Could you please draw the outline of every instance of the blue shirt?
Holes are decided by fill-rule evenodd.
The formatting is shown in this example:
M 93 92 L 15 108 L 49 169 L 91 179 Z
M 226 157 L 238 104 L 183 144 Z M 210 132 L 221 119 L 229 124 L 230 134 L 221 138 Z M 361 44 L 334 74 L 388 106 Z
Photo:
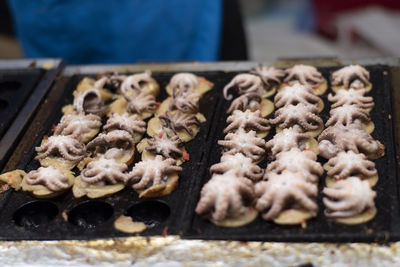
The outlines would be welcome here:
M 13 15 L 16 32 L 26 56 L 31 58 L 50 57 L 61 57 L 71 64 L 106 63 L 155 62 L 182 61 L 214 61 L 218 59 L 220 42 L 222 14 L 222 0 L 83 0 L 8 0 L 11 12 Z

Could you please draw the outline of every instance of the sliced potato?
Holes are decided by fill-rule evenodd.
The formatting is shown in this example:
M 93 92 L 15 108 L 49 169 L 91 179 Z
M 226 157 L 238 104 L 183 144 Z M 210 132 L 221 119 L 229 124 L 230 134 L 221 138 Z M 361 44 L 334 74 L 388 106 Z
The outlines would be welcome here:
M 167 181 L 163 184 L 157 185 L 152 186 L 142 191 L 138 191 L 139 195 L 139 198 L 153 198 L 160 197 L 171 194 L 177 187 L 179 183 L 179 177 L 177 173 L 168 175 Z
M 99 198 L 108 196 L 116 193 L 122 190 L 125 186 L 125 185 L 120 183 L 113 185 L 103 185 L 89 184 L 82 181 L 80 176 L 78 176 L 75 180 L 72 190 L 75 198 L 79 198 L 85 196 L 85 195 L 90 198 Z
M 375 217 L 377 213 L 377 209 L 375 208 L 371 209 L 369 209 L 362 213 L 358 215 L 352 217 L 346 218 L 339 218 L 335 219 L 336 222 L 341 224 L 350 225 L 355 225 L 365 223 L 371 220 Z
M 114 222 L 114 228 L 119 231 L 124 233 L 131 234 L 138 233 L 142 232 L 147 229 L 147 226 L 142 222 L 133 222 L 132 217 L 128 216 L 121 215 L 121 216 L 117 218 Z
M 302 209 L 288 209 L 281 212 L 278 217 L 273 220 L 276 224 L 285 225 L 293 225 L 302 224 L 307 220 L 316 216 L 317 214 L 314 212 L 309 211 Z
M 22 183 L 23 178 L 26 176 L 26 172 L 22 170 L 17 169 L 9 172 L 4 173 L 0 175 L 0 181 L 5 183 L 12 187 L 13 189 L 17 191 L 21 189 Z
M 229 218 L 219 221 L 217 221 L 210 219 L 211 222 L 216 225 L 221 227 L 232 228 L 240 227 L 249 224 L 254 221 L 257 217 L 259 212 L 252 207 L 248 207 L 246 212 L 242 215 L 238 217 L 234 218 Z

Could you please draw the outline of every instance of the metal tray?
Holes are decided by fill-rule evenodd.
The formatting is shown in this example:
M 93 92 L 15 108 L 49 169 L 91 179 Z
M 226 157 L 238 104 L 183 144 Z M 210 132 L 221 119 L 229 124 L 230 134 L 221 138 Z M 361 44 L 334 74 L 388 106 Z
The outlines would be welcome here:
M 184 238 L 236 240 L 289 241 L 358 241 L 362 242 L 400 240 L 400 221 L 393 133 L 391 116 L 391 94 L 390 71 L 387 66 L 376 65 L 367 67 L 371 72 L 371 81 L 375 87 L 369 94 L 374 97 L 376 105 L 371 114 L 376 127 L 373 136 L 386 145 L 386 156 L 376 161 L 380 179 L 376 187 L 378 194 L 376 201 L 378 213 L 375 219 L 368 223 L 351 227 L 338 225 L 327 221 L 322 212 L 321 193 L 319 196 L 320 212 L 316 218 L 307 222 L 307 228 L 279 226 L 259 218 L 247 226 L 231 229 L 218 227 L 196 215 L 194 211 L 201 188 L 209 178 L 208 167 L 220 159 L 220 151 L 216 144 L 218 139 L 222 138 L 222 130 L 225 126 L 226 110 L 230 103 L 222 98 L 222 88 L 238 72 L 213 71 L 195 72 L 215 83 L 214 89 L 203 97 L 200 103 L 200 109 L 206 116 L 207 122 L 201 126 L 201 131 L 194 140 L 186 144 L 191 159 L 182 166 L 184 170 L 180 178 L 180 185 L 171 195 L 156 199 L 148 200 L 138 199 L 137 194 L 130 187 L 110 197 L 98 200 L 74 199 L 71 192 L 52 200 L 37 200 L 22 192 L 7 191 L 0 201 L 0 239 L 11 240 L 34 239 L 42 240 L 87 239 L 127 236 L 113 229 L 113 221 L 121 215 L 131 215 L 134 219 L 144 221 L 149 227 L 140 235 L 179 235 Z M 65 78 L 59 81 L 35 118 L 36 124 L 29 129 L 38 129 L 31 134 L 37 136 L 20 143 L 21 147 L 25 147 L 26 155 L 19 155 L 19 163 L 15 166 L 29 171 L 38 167 L 38 163 L 34 159 L 34 147 L 39 144 L 44 135 L 51 134 L 51 128 L 61 119 L 61 106 L 71 103 L 73 90 L 81 78 L 92 72 Z M 163 89 L 174 73 L 154 73 L 153 75 Z M 325 103 L 325 108 L 322 115 L 326 121 L 330 107 L 325 94 L 323 98 Z M 334 68 L 318 68 L 326 78 Z M 322 177 L 319 187 L 320 193 L 324 182 Z M 163 93 L 159 96 L 160 101 L 167 96 Z M 55 110 L 49 116 L 48 109 Z M 266 166 L 266 160 L 260 164 Z

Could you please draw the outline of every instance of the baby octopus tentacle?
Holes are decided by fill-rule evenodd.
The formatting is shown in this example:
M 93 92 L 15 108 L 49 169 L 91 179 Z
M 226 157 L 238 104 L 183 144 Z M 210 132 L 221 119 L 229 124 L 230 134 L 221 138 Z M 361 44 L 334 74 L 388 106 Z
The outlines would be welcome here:
M 228 114 L 230 114 L 235 110 L 239 110 L 244 111 L 248 109 L 252 111 L 255 111 L 259 109 L 262 99 L 261 95 L 257 92 L 253 92 L 255 93 L 247 93 L 240 96 L 235 99 L 231 104 L 227 111 Z
M 113 147 L 130 150 L 134 148 L 135 141 L 129 133 L 123 130 L 114 130 L 107 133 L 102 133 L 98 135 L 95 139 L 88 143 L 87 148 L 89 150 L 99 149 L 100 151 L 98 152 L 105 152 L 110 148 L 115 148 Z
M 261 77 L 256 76 L 256 75 L 244 73 L 245 74 L 239 74 L 234 77 L 223 89 L 223 94 L 225 99 L 228 100 L 232 100 L 233 95 L 228 95 L 228 90 L 231 88 L 236 87 L 238 90 L 239 94 L 241 94 L 260 91 L 262 88 L 262 82 L 260 78 Z
M 89 114 L 95 114 L 100 116 L 104 115 L 107 111 L 109 107 L 105 105 L 103 101 L 100 93 L 99 90 L 93 88 L 82 92 L 80 92 L 74 97 L 73 106 L 74 110 L 78 112 L 78 113 Z
M 242 128 L 246 130 L 268 131 L 270 130 L 269 121 L 261 117 L 261 113 L 260 110 L 255 111 L 245 110 L 246 111 L 235 110 L 232 115 L 230 115 L 227 119 L 228 126 L 224 130 L 224 134 Z
M 156 185 L 161 184 L 163 180 L 167 175 L 178 172 L 182 172 L 182 168 L 176 165 L 176 160 L 171 158 L 163 159 L 163 156 L 158 155 L 153 159 L 149 159 L 136 163 L 132 170 L 129 174 L 129 180 L 134 183 L 132 187 L 136 190 L 146 189 L 151 182 L 151 185 Z
M 86 152 L 85 146 L 81 143 L 73 138 L 69 136 L 51 136 L 39 147 L 34 148 L 38 154 L 35 159 L 39 160 L 45 158 L 49 156 L 57 156 L 61 155 L 64 159 L 73 161 L 77 161 L 81 160 L 84 156 Z
M 299 103 L 305 104 L 318 105 L 320 98 L 315 96 L 311 88 L 305 85 L 297 83 L 296 84 L 282 88 L 277 94 L 274 99 L 274 101 L 276 108 L 280 108 L 287 105 L 291 104 L 295 105 Z
M 324 188 L 323 193 L 327 196 L 323 198 L 323 202 L 326 207 L 325 214 L 328 218 L 342 218 L 351 217 L 360 214 L 366 210 L 375 208 L 374 198 L 376 197 L 376 193 L 370 187 L 369 183 L 366 181 L 362 181 L 356 177 L 350 177 L 347 179 L 338 181 L 332 188 Z
M 255 186 L 255 192 L 258 199 L 256 205 L 256 209 L 261 212 L 263 212 L 262 217 L 266 220 L 270 220 L 276 218 L 280 212 L 284 210 L 289 202 L 295 200 L 296 203 L 308 210 L 313 211 L 317 211 L 318 207 L 314 199 L 317 195 L 318 190 L 316 185 L 308 182 L 303 178 L 301 173 L 293 173 L 289 171 L 284 171 L 280 174 L 271 173 L 268 181 L 262 181 Z
M 31 171 L 27 174 L 26 179 L 27 183 L 31 185 L 43 185 L 53 192 L 55 192 L 69 188 L 70 186 L 68 182 L 68 177 L 61 171 L 51 166 L 47 167 L 40 167 L 39 169 Z
M 356 120 L 360 120 L 361 122 L 368 123 L 370 120 L 369 112 L 368 111 L 358 107 L 354 105 L 350 105 L 346 104 L 346 105 L 341 106 L 334 109 L 331 109 L 330 114 L 331 115 L 330 119 L 326 122 L 326 126 L 331 126 L 337 124 L 348 125 L 353 124 Z
M 120 115 L 117 113 L 113 113 L 111 118 L 109 118 L 105 126 L 104 127 L 105 132 L 110 132 L 116 130 L 122 130 L 126 131 L 132 135 L 136 133 L 143 134 L 146 132 L 146 122 L 145 122 L 138 116 L 136 114 L 130 115 L 126 113 L 122 115 Z
M 230 133 L 226 135 L 224 140 L 218 140 L 218 145 L 222 146 L 225 150 L 224 154 L 232 154 L 241 153 L 247 157 L 251 158 L 253 161 L 257 161 L 263 157 L 265 153 L 265 140 L 256 136 L 256 131 L 250 131 L 248 132 L 243 129 L 239 129 L 236 133 Z
M 241 215 L 246 211 L 245 207 L 246 203 L 251 203 L 254 198 L 254 190 L 253 183 L 249 180 L 245 178 L 235 176 L 233 172 L 229 172 L 221 175 L 215 173 L 210 180 L 204 185 L 201 191 L 200 199 L 195 210 L 197 214 L 211 217 L 213 220 L 220 221 L 226 218 L 234 218 Z
M 260 65 L 260 66 L 249 72 L 252 74 L 259 76 L 262 80 L 267 88 L 271 88 L 272 86 L 280 84 L 282 80 L 285 75 L 285 73 L 283 70 L 274 68 L 275 67 L 268 67 Z
M 316 85 L 321 83 L 325 80 L 315 67 L 307 65 L 305 65 L 299 64 L 301 65 L 296 65 L 289 69 L 285 70 L 287 76 L 284 80 L 285 82 L 289 82 L 295 80 L 299 81 L 301 84 L 306 85 Z
M 176 133 L 180 130 L 184 130 L 191 135 L 193 135 L 193 131 L 189 127 L 193 125 L 200 126 L 200 122 L 194 114 L 190 114 L 184 113 L 178 111 L 174 113 L 167 111 L 165 115 L 160 115 L 159 118 L 164 125 L 165 126 L 169 128 Z
M 212 174 L 216 173 L 221 174 L 228 172 L 234 172 L 235 175 L 239 177 L 244 177 L 249 179 L 253 181 L 258 181 L 263 177 L 264 171 L 249 158 L 240 153 L 234 154 L 224 154 L 221 158 L 221 162 L 213 165 L 210 168 L 210 173 Z
M 331 109 L 333 109 L 347 104 L 350 105 L 354 105 L 358 107 L 359 108 L 365 109 L 369 109 L 374 107 L 373 97 L 368 97 L 364 96 L 365 92 L 366 92 L 365 89 L 361 89 L 357 90 L 352 89 L 346 90 L 342 89 L 337 91 L 336 95 L 328 94 L 328 99 L 331 103 L 332 101 Z
M 331 158 L 328 162 L 328 164 L 331 168 L 327 173 L 328 176 L 335 177 L 346 178 L 350 176 L 354 176 L 357 174 L 368 177 L 372 176 L 377 174 L 377 171 L 375 167 L 375 163 L 371 161 L 367 160 L 366 156 L 363 154 L 357 154 L 352 151 L 345 152 L 341 152 L 335 157 Z
M 290 105 L 283 107 L 275 112 L 275 118 L 270 120 L 271 124 L 277 125 L 281 128 L 286 128 L 291 127 L 297 124 L 301 126 L 305 131 L 311 130 L 315 130 L 319 128 L 323 123 L 322 119 L 317 115 L 318 111 L 317 107 L 300 103 L 301 104 L 295 105 Z
M 111 184 L 115 184 L 119 182 L 125 183 L 128 181 L 128 177 L 127 173 L 123 173 L 129 168 L 125 163 L 119 163 L 113 159 L 107 159 L 103 157 L 95 161 L 90 162 L 86 167 L 86 168 L 82 170 L 81 175 L 81 179 L 85 182 L 91 184 L 102 182 L 105 182 Z
M 273 157 L 278 154 L 284 151 L 288 151 L 294 148 L 298 148 L 301 150 L 305 149 L 306 143 L 312 138 L 308 134 L 299 132 L 293 128 L 285 128 L 280 132 L 276 134 L 273 138 L 266 143 L 266 150 L 271 152 Z
M 199 109 L 199 103 L 198 101 L 201 95 L 191 90 L 181 90 L 177 91 L 175 88 L 173 91 L 172 98 L 169 104 L 169 109 L 172 110 L 177 109 L 185 113 L 197 113 Z
M 170 137 L 166 134 L 164 134 L 160 137 L 159 135 L 154 135 L 152 139 L 146 140 L 149 146 L 145 148 L 147 149 L 146 150 L 155 154 L 161 155 L 165 158 L 174 158 L 174 159 L 182 157 L 183 153 L 181 149 L 180 148 L 184 146 L 184 142 L 177 136 L 174 136 Z
M 110 90 L 114 92 L 116 92 L 126 77 L 125 75 L 120 75 L 116 72 L 110 71 L 103 71 L 105 72 L 101 72 L 96 75 L 96 81 L 94 85 L 95 89 L 100 89 L 105 88 Z
M 146 111 L 147 111 L 151 112 L 156 110 L 157 108 L 157 103 L 155 98 L 153 95 L 143 92 L 139 90 L 133 90 L 131 94 L 127 95 L 123 95 L 127 101 L 127 103 L 126 110 L 131 113 L 135 113 L 140 114 Z
M 346 88 L 350 88 L 351 82 L 355 80 L 359 80 L 365 85 L 369 84 L 369 80 L 370 76 L 368 71 L 363 67 L 359 65 L 351 65 L 344 67 L 332 73 L 332 85 L 334 86 L 338 86 L 342 85 Z

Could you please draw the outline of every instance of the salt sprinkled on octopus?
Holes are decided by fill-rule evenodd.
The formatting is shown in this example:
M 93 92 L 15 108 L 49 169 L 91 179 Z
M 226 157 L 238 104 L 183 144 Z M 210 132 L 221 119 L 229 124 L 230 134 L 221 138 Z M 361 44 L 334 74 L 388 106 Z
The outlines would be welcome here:
M 124 95 L 124 99 L 125 98 L 127 102 L 126 111 L 132 113 L 142 114 L 144 112 L 152 112 L 156 110 L 157 108 L 157 103 L 155 98 L 153 95 L 143 92 L 139 90 L 133 90 L 131 94 L 127 95 Z
M 36 170 L 32 170 L 27 174 L 26 179 L 27 184 L 32 185 L 42 185 L 46 187 L 51 191 L 55 192 L 67 189 L 70 187 L 69 180 L 68 176 L 58 169 L 51 166 L 47 167 L 41 167 Z
M 159 118 L 163 124 L 174 132 L 176 133 L 181 130 L 185 130 L 188 134 L 193 135 L 193 131 L 189 127 L 193 125 L 200 126 L 200 123 L 196 116 L 193 114 L 182 113 L 178 111 L 174 113 L 167 111 L 164 115 L 160 115 Z
M 143 88 L 145 84 L 150 83 L 156 81 L 151 77 L 151 73 L 147 72 L 142 72 L 144 73 L 140 73 L 132 75 L 126 77 L 121 85 L 121 91 L 123 95 L 128 96 L 134 91 L 139 91 Z
M 233 96 L 232 95 L 228 95 L 228 90 L 235 87 L 238 89 L 238 93 L 241 95 L 246 93 L 257 92 L 261 93 L 262 87 L 262 82 L 261 78 L 255 75 L 251 74 L 243 73 L 245 74 L 239 74 L 234 77 L 223 89 L 223 94 L 225 99 L 228 100 L 232 100 Z
M 146 131 L 146 122 L 143 121 L 140 117 L 135 114 L 131 115 L 126 113 L 122 115 L 117 114 L 119 113 L 114 113 L 111 115 L 113 116 L 108 119 L 106 124 L 103 128 L 106 132 L 110 132 L 116 130 L 123 130 L 129 133 L 133 136 L 136 132 L 137 133 L 141 135 L 145 133 Z
M 226 218 L 234 218 L 239 216 L 246 212 L 247 209 L 245 205 L 251 203 L 254 198 L 254 187 L 251 181 L 243 177 L 238 177 L 232 172 L 228 172 L 223 174 L 214 174 L 212 177 L 203 187 L 200 194 L 200 199 L 195 210 L 197 214 L 207 216 L 216 221 L 220 221 Z
M 47 157 L 56 156 L 56 157 L 60 156 L 66 160 L 75 161 L 80 161 L 85 156 L 86 150 L 84 144 L 69 136 L 50 136 L 45 142 L 41 144 L 41 146 L 34 148 L 38 154 L 35 159 L 39 160 Z
M 357 177 L 350 177 L 346 179 L 336 182 L 332 188 L 324 188 L 323 193 L 327 196 L 323 198 L 323 202 L 326 206 L 325 215 L 329 218 L 343 218 L 352 217 L 356 215 L 360 214 L 369 209 L 374 209 L 375 207 L 374 199 L 376 196 L 376 192 L 371 189 L 369 183 L 366 181 L 362 181 Z
M 318 138 L 319 144 L 320 157 L 321 156 L 328 159 L 333 157 L 341 151 L 346 151 L 350 150 L 356 153 L 364 153 L 368 155 L 374 154 L 378 157 L 383 156 L 384 152 L 384 146 L 377 141 L 369 134 L 359 125 L 353 124 L 345 126 L 338 124 L 325 129 Z
M 84 137 L 83 136 L 93 130 L 99 130 L 102 124 L 99 116 L 92 114 L 85 115 L 83 114 L 65 114 L 61 119 L 54 132 L 55 135 L 60 135 L 71 136 L 80 140 Z
M 320 100 L 320 98 L 314 95 L 312 89 L 308 86 L 307 86 L 301 84 L 298 83 L 282 88 L 277 94 L 274 99 L 274 103 L 276 108 L 280 108 L 291 104 L 296 105 L 300 103 L 307 105 L 308 104 L 317 106 Z
M 279 153 L 276 157 L 276 160 L 272 162 L 268 165 L 265 173 L 264 180 L 269 180 L 271 173 L 281 174 L 285 170 L 295 173 L 299 172 L 305 174 L 298 178 L 303 178 L 308 182 L 314 183 L 318 182 L 318 178 L 323 174 L 324 170 L 320 163 L 317 162 L 317 158 L 316 154 L 311 151 L 302 151 L 297 148 L 292 148 L 291 150 Z
M 166 134 L 162 134 L 161 136 L 158 135 L 154 135 L 152 139 L 148 139 L 147 141 L 148 145 L 145 149 L 150 152 L 158 155 L 162 155 L 165 158 L 172 158 L 176 159 L 182 157 L 183 153 L 181 149 L 184 145 L 184 142 L 177 136 L 173 136 L 171 137 Z
M 242 128 L 234 133 L 229 133 L 225 136 L 224 140 L 218 140 L 218 145 L 224 148 L 224 154 L 232 154 L 241 153 L 254 161 L 258 161 L 264 156 L 265 152 L 265 140 L 256 136 L 256 131 L 246 131 Z
M 263 181 L 255 185 L 255 192 L 258 199 L 256 205 L 256 209 L 262 213 L 263 219 L 270 220 L 276 218 L 293 200 L 298 205 L 310 211 L 315 212 L 318 210 L 318 206 L 315 201 L 318 191 L 317 186 L 314 184 L 306 181 L 303 177 L 303 173 L 295 173 L 288 171 L 284 171 L 280 174 L 270 173 L 268 181 Z
M 305 65 L 299 64 L 301 65 L 296 65 L 291 68 L 286 69 L 285 72 L 287 76 L 284 80 L 284 82 L 297 81 L 301 83 L 303 85 L 307 85 L 314 86 L 320 84 L 325 81 L 321 74 L 314 66 Z
M 338 152 L 337 156 L 333 157 L 329 160 L 327 164 L 330 168 L 326 174 L 331 177 L 343 179 L 352 176 L 360 175 L 365 177 L 369 177 L 377 175 L 377 171 L 375 167 L 375 163 L 367 159 L 365 155 L 360 153 L 357 154 L 352 151 L 345 152 Z
M 123 163 L 119 163 L 113 159 L 107 159 L 103 157 L 97 160 L 89 162 L 87 166 L 83 169 L 81 173 L 81 177 L 82 181 L 91 184 L 107 184 L 126 183 L 129 179 L 128 174 L 124 172 L 128 169 L 127 165 Z
M 173 90 L 172 97 L 172 98 L 169 104 L 169 109 L 172 110 L 177 109 L 185 113 L 197 113 L 199 109 L 199 105 L 198 101 L 201 95 L 197 93 L 192 90 Z
M 90 89 L 82 92 L 80 92 L 74 97 L 73 106 L 74 110 L 78 112 L 78 113 L 89 114 L 93 114 L 101 116 L 105 114 L 107 112 L 108 108 L 104 103 L 100 94 L 99 90 L 95 89 Z
M 223 154 L 219 163 L 215 164 L 210 167 L 210 173 L 212 174 L 216 173 L 217 174 L 221 174 L 229 172 L 233 172 L 237 177 L 244 177 L 249 179 L 254 182 L 260 180 L 263 176 L 264 172 L 262 168 L 257 165 L 253 163 L 252 159 L 240 153 L 234 154 Z
M 199 82 L 197 76 L 191 73 L 178 73 L 174 75 L 173 75 L 168 85 L 172 90 L 172 92 L 177 91 L 192 91 L 196 89 L 199 85 Z
M 365 89 L 353 90 L 355 89 L 344 90 L 342 89 L 337 91 L 337 92 L 334 96 L 331 94 L 328 95 L 328 101 L 333 102 L 331 106 L 332 109 L 345 105 L 354 105 L 358 107 L 359 108 L 366 109 L 370 109 L 374 107 L 373 97 L 368 97 L 363 95 L 366 93 Z
M 370 76 L 369 72 L 363 67 L 359 65 L 350 65 L 345 67 L 344 67 L 332 73 L 332 85 L 335 86 L 339 86 L 343 85 L 345 88 L 349 88 L 355 80 L 361 81 L 364 85 L 365 86 L 369 84 L 369 80 Z
M 116 72 L 110 71 L 103 71 L 105 72 L 101 72 L 96 75 L 96 81 L 94 85 L 95 89 L 101 89 L 105 88 L 110 90 L 114 92 L 116 92 L 126 77 L 125 75 L 120 75 Z
M 267 151 L 271 151 L 273 157 L 278 154 L 282 152 L 291 150 L 293 148 L 298 148 L 302 150 L 306 148 L 306 143 L 312 139 L 307 133 L 301 133 L 297 130 L 293 128 L 285 128 L 280 132 L 276 134 L 273 138 L 267 142 L 265 147 Z
M 258 76 L 262 79 L 262 80 L 266 88 L 269 89 L 272 87 L 280 84 L 282 80 L 285 75 L 285 73 L 283 70 L 274 68 L 275 67 L 268 67 L 260 65 L 260 66 L 249 72 Z
M 133 189 L 138 190 L 144 189 L 150 186 L 152 186 L 161 184 L 166 181 L 169 174 L 171 174 L 182 171 L 182 167 L 176 166 L 176 160 L 170 158 L 164 159 L 162 156 L 158 155 L 153 159 L 147 159 L 140 162 L 136 163 L 132 170 L 129 174 L 129 182 L 134 184 L 132 185 Z
M 251 93 L 247 93 L 240 96 L 234 99 L 231 104 L 227 111 L 228 114 L 231 114 L 233 111 L 238 110 L 244 111 L 248 109 L 251 111 L 255 111 L 259 109 L 262 99 L 261 95 L 257 92 L 253 92 Z
M 368 111 L 358 107 L 354 105 L 350 105 L 346 104 L 330 110 L 330 116 L 329 120 L 326 122 L 326 126 L 330 126 L 338 124 L 345 125 L 345 126 L 359 122 L 363 122 L 366 123 L 370 122 L 370 118 L 369 113 Z
M 230 115 L 227 119 L 228 126 L 224 129 L 224 133 L 229 133 L 227 132 L 235 131 L 241 128 L 247 130 L 266 131 L 270 131 L 269 121 L 261 117 L 261 114 L 260 110 L 254 111 L 247 110 L 245 111 L 235 110 L 232 115 Z
M 302 127 L 304 131 L 314 130 L 318 129 L 323 123 L 322 119 L 318 115 L 318 109 L 317 107 L 300 103 L 301 104 L 293 105 L 291 104 L 286 106 L 279 109 L 275 112 L 275 118 L 270 120 L 270 123 L 276 125 L 281 128 L 285 128 L 292 127 L 298 125 Z

